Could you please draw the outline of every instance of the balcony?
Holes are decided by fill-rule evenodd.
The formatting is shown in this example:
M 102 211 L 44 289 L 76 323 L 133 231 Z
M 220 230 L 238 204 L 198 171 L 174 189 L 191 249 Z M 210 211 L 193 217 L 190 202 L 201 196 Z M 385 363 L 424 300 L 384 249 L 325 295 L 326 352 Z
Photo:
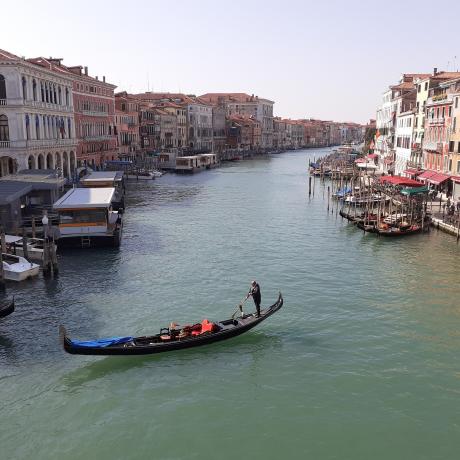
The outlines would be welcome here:
M 80 112 L 84 115 L 90 116 L 105 117 L 109 116 L 109 114 L 108 112 L 100 111 L 95 111 L 83 110 Z
M 92 136 L 83 136 L 82 140 L 83 139 L 85 141 L 102 141 L 114 139 L 115 135 L 96 135 Z
M 423 149 L 425 150 L 429 150 L 434 151 L 440 153 L 442 153 L 443 148 L 443 144 L 439 142 L 435 141 L 424 141 L 423 144 Z
M 15 149 L 40 149 L 44 148 L 67 147 L 75 147 L 77 144 L 77 139 L 41 139 L 39 140 L 32 140 L 0 141 L 0 148 Z
M 425 106 L 429 106 L 447 104 L 452 103 L 453 98 L 453 94 L 440 94 L 428 98 Z
M 0 99 L 0 106 L 6 106 L 7 104 L 7 99 Z
M 443 117 L 440 117 L 436 118 L 428 118 L 428 124 L 431 125 L 443 125 L 445 122 L 445 118 Z

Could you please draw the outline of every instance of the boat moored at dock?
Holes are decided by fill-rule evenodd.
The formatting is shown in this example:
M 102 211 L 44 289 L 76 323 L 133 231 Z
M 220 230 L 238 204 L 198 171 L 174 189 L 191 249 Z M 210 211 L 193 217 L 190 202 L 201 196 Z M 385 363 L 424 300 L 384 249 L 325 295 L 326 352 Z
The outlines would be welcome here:
M 26 248 L 27 254 L 27 258 L 29 261 L 33 261 L 40 264 L 43 263 L 44 255 L 44 240 L 41 238 L 27 238 L 27 243 Z M 5 235 L 5 239 L 6 247 L 7 252 L 14 255 L 18 255 L 22 257 L 26 257 L 26 254 L 24 252 L 24 241 L 23 237 L 16 236 L 12 235 Z
M 28 261 L 23 257 L 6 253 L 2 253 L 2 259 L 4 275 L 4 279 L 19 282 L 38 275 L 39 273 L 39 265 Z
M 85 248 L 99 246 L 107 246 L 118 247 L 121 241 L 122 229 L 122 214 L 118 211 L 113 210 L 112 201 L 115 191 L 113 187 L 107 188 L 75 188 L 69 191 L 54 204 L 53 209 L 59 213 L 59 226 L 60 236 L 57 243 L 59 248 L 66 247 L 76 247 Z

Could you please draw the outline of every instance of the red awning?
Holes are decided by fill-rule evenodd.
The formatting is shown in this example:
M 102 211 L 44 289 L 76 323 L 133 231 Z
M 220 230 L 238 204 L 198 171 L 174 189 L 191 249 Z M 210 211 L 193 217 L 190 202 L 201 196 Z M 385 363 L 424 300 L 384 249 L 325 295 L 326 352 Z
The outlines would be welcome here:
M 373 154 L 369 154 L 368 153 L 367 158 L 372 159 L 376 158 L 379 156 L 375 153 L 371 153 Z
M 405 175 L 410 176 L 416 176 L 421 174 L 423 172 L 419 170 L 414 168 L 407 168 L 404 172 Z
M 359 158 L 355 160 L 355 163 L 364 163 L 368 161 L 364 158 Z
M 418 176 L 419 181 L 420 180 L 426 180 L 433 176 L 437 174 L 435 171 L 427 170 Z
M 420 187 L 424 184 L 420 182 L 409 178 L 405 178 L 400 176 L 383 176 L 380 178 L 380 182 L 383 183 L 387 184 L 398 185 L 408 187 Z
M 455 182 L 458 183 L 460 183 L 460 176 L 451 176 L 450 179 Z
M 450 178 L 450 176 L 440 173 L 438 173 L 434 175 L 427 179 L 427 181 L 435 185 L 438 185 L 444 182 Z
M 394 163 L 394 159 L 390 158 L 385 158 L 384 160 L 384 164 L 390 165 Z

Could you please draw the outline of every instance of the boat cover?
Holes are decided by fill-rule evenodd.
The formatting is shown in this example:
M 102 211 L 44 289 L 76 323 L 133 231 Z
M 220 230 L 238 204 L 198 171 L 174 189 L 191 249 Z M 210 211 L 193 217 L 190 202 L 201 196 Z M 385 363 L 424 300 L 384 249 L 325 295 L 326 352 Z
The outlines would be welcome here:
M 119 344 L 123 344 L 131 341 L 135 338 L 131 336 L 121 337 L 103 338 L 98 340 L 90 341 L 85 341 L 71 340 L 72 345 L 78 347 L 92 347 L 101 348 L 109 346 Z

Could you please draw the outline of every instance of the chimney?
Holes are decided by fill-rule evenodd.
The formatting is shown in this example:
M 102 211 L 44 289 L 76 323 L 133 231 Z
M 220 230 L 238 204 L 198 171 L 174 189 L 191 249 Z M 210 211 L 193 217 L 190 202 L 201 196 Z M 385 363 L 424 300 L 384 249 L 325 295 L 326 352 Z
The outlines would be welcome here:
M 84 72 L 87 77 L 88 75 L 88 68 L 86 65 L 84 68 Z
M 105 76 L 104 75 L 102 78 L 102 80 L 105 84 L 106 80 Z
M 433 70 L 433 76 L 436 76 L 438 72 L 436 71 L 439 70 L 435 67 Z

